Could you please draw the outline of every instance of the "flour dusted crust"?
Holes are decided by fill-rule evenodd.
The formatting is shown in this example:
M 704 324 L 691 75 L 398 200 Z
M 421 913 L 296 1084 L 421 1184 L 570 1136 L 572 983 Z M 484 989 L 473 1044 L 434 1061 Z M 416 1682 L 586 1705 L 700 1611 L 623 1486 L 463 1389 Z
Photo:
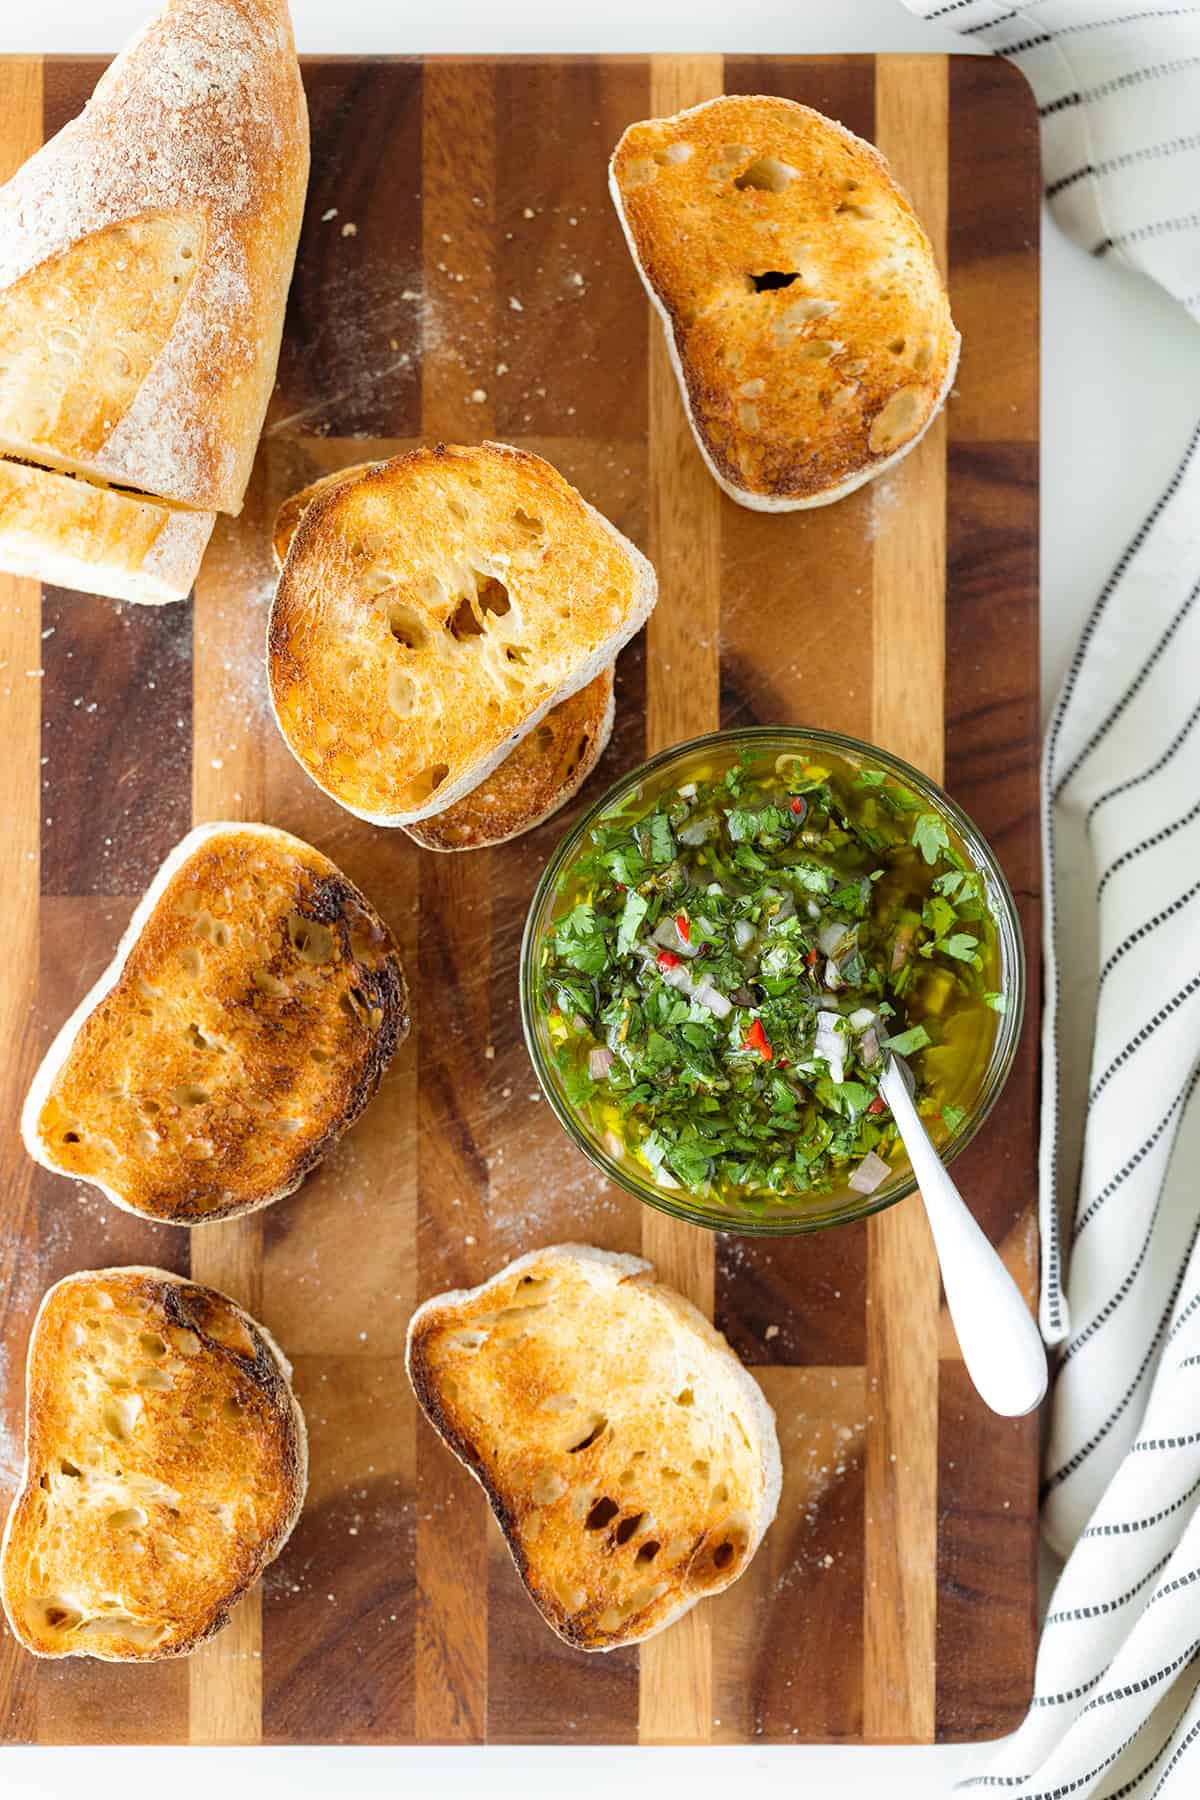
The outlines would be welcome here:
M 596 679 L 645 620 L 656 601 L 656 577 L 647 559 L 541 458 L 500 444 L 422 448 L 329 484 L 301 512 L 280 576 L 267 635 L 271 701 L 284 739 L 313 780 L 348 810 L 377 824 L 406 827 L 442 813 L 479 787 L 551 710 Z
M 835 122 L 793 101 L 767 96 L 722 96 L 669 118 L 642 121 L 627 128 L 610 160 L 610 190 L 637 268 L 660 315 L 697 444 L 713 476 L 731 498 L 755 510 L 782 511 L 830 503 L 886 470 L 913 447 L 937 414 L 952 384 L 960 345 L 931 244 L 880 153 Z
M 704 1597 L 721 1592 L 746 1569 L 777 1510 L 783 1477 L 774 1416 L 758 1384 L 707 1319 L 683 1297 L 653 1279 L 652 1265 L 636 1257 L 565 1243 L 530 1252 L 478 1287 L 438 1295 L 417 1308 L 408 1332 L 408 1370 L 417 1398 L 441 1437 L 482 1484 L 527 1591 L 549 1625 L 576 1648 L 600 1652 L 643 1640 L 668 1626 Z
M 276 369 L 286 299 L 302 215 L 308 168 L 307 113 L 285 0 L 172 0 L 109 67 L 83 113 L 34 154 L 0 192 L 0 455 L 77 473 L 204 511 L 239 512 Z
M 291 1367 L 268 1332 L 225 1295 L 160 1269 L 136 1266 L 73 1273 L 47 1291 L 35 1321 L 28 1355 L 25 1467 L 0 1546 L 0 1597 L 16 1640 L 38 1657 L 94 1657 L 105 1661 L 148 1662 L 190 1653 L 225 1625 L 232 1605 L 283 1547 L 300 1514 L 308 1477 L 305 1421 L 291 1388 Z

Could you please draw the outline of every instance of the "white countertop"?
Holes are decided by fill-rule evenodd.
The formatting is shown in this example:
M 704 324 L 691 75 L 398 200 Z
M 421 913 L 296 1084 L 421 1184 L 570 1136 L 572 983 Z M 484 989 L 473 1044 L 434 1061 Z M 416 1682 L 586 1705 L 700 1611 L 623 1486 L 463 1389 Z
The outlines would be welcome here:
M 211 1800 L 214 1792 L 293 1800 L 351 1791 L 358 1800 L 379 1796 L 486 1793 L 486 1800 L 592 1800 L 685 1789 L 689 1800 L 726 1800 L 729 1782 L 752 1783 L 755 1799 L 850 1800 L 887 1793 L 888 1800 L 930 1800 L 986 1761 L 987 1751 L 972 1747 L 872 1750 L 798 1747 L 642 1751 L 561 1749 L 413 1750 L 8 1750 L 0 1760 L 0 1785 L 10 1800 L 56 1800 L 85 1792 L 88 1800 L 127 1800 L 132 1791 L 164 1792 L 173 1800 Z M 1179 309 L 1143 282 L 1072 248 L 1048 223 L 1043 245 L 1042 620 L 1043 711 L 1047 710 L 1088 608 L 1124 544 L 1167 479 L 1200 412 L 1200 331 Z M 964 48 L 952 31 L 914 19 L 892 0 L 606 0 L 592 9 L 563 0 L 441 0 L 433 7 L 406 6 L 402 0 L 291 0 L 300 50 L 324 53 L 951 50 Z M 0 53 L 114 51 L 147 17 L 154 0 L 2 0 Z

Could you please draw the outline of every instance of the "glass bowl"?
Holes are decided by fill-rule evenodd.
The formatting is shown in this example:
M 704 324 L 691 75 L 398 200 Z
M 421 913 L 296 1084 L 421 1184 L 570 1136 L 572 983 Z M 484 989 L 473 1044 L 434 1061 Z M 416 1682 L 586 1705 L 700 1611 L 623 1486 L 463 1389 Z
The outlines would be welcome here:
M 869 1196 L 844 1187 L 819 1194 L 784 1199 L 771 1195 L 730 1202 L 660 1187 L 632 1156 L 612 1156 L 589 1121 L 568 1101 L 548 1038 L 546 1017 L 537 1004 L 537 970 L 541 945 L 559 900 L 560 882 L 601 817 L 636 796 L 642 786 L 679 768 L 681 782 L 696 761 L 710 756 L 719 763 L 732 762 L 745 752 L 757 760 L 782 754 L 837 755 L 850 762 L 887 771 L 916 792 L 954 831 L 984 884 L 989 908 L 996 923 L 1005 1011 L 998 1014 L 990 1057 L 975 1094 L 962 1096 L 966 1116 L 938 1144 L 948 1164 L 971 1142 L 991 1111 L 1010 1072 L 1019 1040 L 1025 1000 L 1025 956 L 1015 903 L 1000 864 L 976 825 L 933 781 L 902 760 L 862 740 L 835 733 L 799 727 L 754 727 L 712 733 L 666 749 L 621 778 L 572 826 L 551 857 L 534 894 L 524 930 L 520 963 L 520 1004 L 526 1044 L 541 1088 L 568 1136 L 608 1178 L 648 1205 L 694 1225 L 745 1235 L 780 1236 L 813 1231 L 867 1217 L 914 1193 L 916 1184 L 901 1147 L 893 1154 L 894 1176 Z

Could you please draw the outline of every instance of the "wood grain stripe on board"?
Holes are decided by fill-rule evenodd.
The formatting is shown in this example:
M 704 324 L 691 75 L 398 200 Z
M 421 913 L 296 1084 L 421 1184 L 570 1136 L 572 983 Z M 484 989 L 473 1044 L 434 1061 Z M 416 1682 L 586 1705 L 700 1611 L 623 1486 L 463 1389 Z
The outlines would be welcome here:
M 649 421 L 651 500 L 650 554 L 659 576 L 659 601 L 647 627 L 646 746 L 649 754 L 719 725 L 720 493 L 696 450 L 658 318 L 652 320 L 649 365 Z M 711 1620 L 702 1605 L 640 1650 L 639 1738 L 642 1743 L 701 1742 L 711 1739 L 713 1679 Z M 711 1317 L 715 1282 L 715 1240 L 711 1233 L 646 1209 L 642 1227 L 642 1248 L 663 1281 L 683 1292 Z M 666 116 L 722 92 L 723 62 L 719 56 L 651 60 L 651 114 Z
M 867 1739 L 931 1741 L 935 1730 L 939 1278 L 932 1243 L 916 1197 L 869 1221 L 867 1358 L 869 1415 L 866 1446 L 863 1732 Z M 945 418 L 936 422 L 916 450 L 887 475 L 887 527 L 874 540 L 872 737 L 938 779 L 942 773 L 945 600 Z M 945 269 L 947 186 L 947 72 L 945 59 L 881 57 L 876 62 L 876 139 L 911 198 Z
M 487 1123 L 489 1063 L 492 899 L 488 853 L 448 854 L 420 854 L 420 934 L 417 978 L 419 1050 L 419 1203 L 418 1262 L 420 1295 L 476 1283 L 491 1272 Z M 424 74 L 421 192 L 424 280 L 421 426 L 427 441 L 477 442 L 494 431 L 495 293 L 493 225 L 495 202 L 495 75 L 486 64 L 429 63 Z M 415 1716 L 418 1740 L 479 1743 L 487 1734 L 488 1577 L 488 1508 L 480 1488 L 422 1420 L 417 1441 L 418 1516 L 416 1534 L 417 1599 Z
M 38 968 L 40 877 L 40 770 L 35 749 L 40 737 L 41 679 L 31 672 L 41 667 L 41 596 L 39 583 L 0 574 L 0 662 L 5 675 L 0 691 L 0 742 L 22 749 L 9 759 L 5 800 L 5 828 L 0 840 L 0 875 L 6 955 L 0 990 L 0 1028 L 7 1053 L 0 1088 L 0 1139 L 6 1171 L 6 1226 L 0 1233 L 0 1341 L 9 1351 L 0 1357 L 0 1372 L 8 1376 L 0 1393 L 0 1436 L 13 1454 L 0 1460 L 0 1512 L 6 1513 L 16 1485 L 24 1415 L 24 1386 L 19 1364 L 39 1297 L 17 1275 L 36 1263 L 37 1223 L 31 1164 L 20 1142 L 16 1119 L 36 1062 L 34 1014 Z M 0 181 L 5 180 L 39 146 L 42 134 L 42 64 L 37 58 L 0 63 Z M 0 1632 L 0 1712 L 6 1734 L 25 1741 L 35 1736 L 34 1665 L 7 1631 Z
M 270 724 L 262 715 L 261 694 L 266 593 L 262 581 L 250 584 L 244 543 L 260 538 L 264 529 L 260 471 L 239 522 L 221 518 L 195 585 L 193 621 L 193 708 L 192 822 L 264 818 L 263 737 Z M 262 1588 L 257 1584 L 237 1605 L 227 1627 L 189 1660 L 189 1738 L 192 1743 L 258 1743 L 262 1734 Z M 198 1228 L 189 1233 L 191 1277 L 229 1294 L 255 1317 L 261 1316 L 263 1281 L 263 1217 L 261 1213 Z

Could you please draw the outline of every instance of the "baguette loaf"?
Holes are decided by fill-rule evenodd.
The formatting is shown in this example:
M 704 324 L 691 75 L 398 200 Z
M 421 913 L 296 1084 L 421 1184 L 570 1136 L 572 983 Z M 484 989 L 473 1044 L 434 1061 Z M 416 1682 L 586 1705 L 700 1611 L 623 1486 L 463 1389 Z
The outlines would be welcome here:
M 239 512 L 275 375 L 285 304 L 302 215 L 308 167 L 307 113 L 285 0 L 172 0 L 110 66 L 83 112 L 34 154 L 0 191 L 0 455 L 209 513 Z M 103 592 L 127 586 L 128 566 L 97 551 L 82 560 Z M 46 488 L 43 506 L 75 516 L 79 502 L 70 489 Z M 60 530 L 44 523 L 47 555 L 53 558 Z M 0 566 L 15 554 L 0 531 Z
M 348 810 L 380 825 L 406 826 L 443 811 L 477 787 L 550 709 L 593 681 L 646 619 L 657 597 L 654 573 L 646 559 L 542 459 L 504 445 L 419 449 L 332 485 L 304 510 L 280 575 L 268 633 L 268 667 L 274 712 L 288 746 L 315 782 Z
M 567 803 L 583 785 L 609 742 L 614 720 L 614 671 L 610 668 L 558 706 L 504 758 L 482 783 L 445 811 L 406 826 L 409 835 L 426 848 L 441 851 L 476 849 L 502 843 L 537 826 Z M 377 465 L 359 464 L 325 476 L 281 502 L 271 534 L 276 565 L 281 569 L 300 519 L 308 506 L 319 495 Z
M 790 100 L 763 96 L 722 96 L 669 118 L 643 121 L 627 128 L 610 160 L 610 191 L 639 273 L 660 315 L 694 435 L 710 471 L 729 497 L 755 510 L 782 511 L 830 503 L 883 472 L 914 446 L 938 412 L 953 382 L 960 342 L 929 240 L 879 152 L 830 119 Z
M 301 840 L 262 824 L 213 824 L 194 829 L 170 854 L 139 904 L 112 964 L 62 1028 L 36 1074 L 22 1113 L 23 1140 L 36 1160 L 50 1169 L 94 1183 L 116 1204 L 149 1217 L 189 1226 L 250 1211 L 291 1193 L 364 1109 L 409 1027 L 407 994 L 399 953 L 389 930 L 365 898 L 329 860 Z
M 0 563 L 9 572 L 61 587 L 147 604 L 159 604 L 187 597 L 190 592 L 215 522 L 215 514 L 166 506 L 160 502 L 26 464 L 0 459 Z
M 687 1300 L 654 1281 L 651 1266 L 639 1258 L 567 1244 L 524 1255 L 478 1288 L 436 1296 L 415 1312 L 408 1333 L 408 1369 L 418 1400 L 440 1435 L 483 1485 L 522 1580 L 549 1625 L 572 1646 L 604 1651 L 646 1639 L 734 1581 L 748 1564 L 778 1507 L 782 1471 L 773 1415 L 759 1387 L 712 1325 Z
M 224 1626 L 233 1604 L 283 1547 L 300 1514 L 307 1481 L 305 1421 L 290 1387 L 291 1368 L 266 1330 L 225 1296 L 157 1268 L 128 1267 L 73 1274 L 49 1289 L 37 1314 L 27 1360 L 26 1468 L 0 1545 L 0 1597 L 15 1637 L 38 1657 L 90 1656 L 109 1661 L 147 1662 L 189 1653 Z

